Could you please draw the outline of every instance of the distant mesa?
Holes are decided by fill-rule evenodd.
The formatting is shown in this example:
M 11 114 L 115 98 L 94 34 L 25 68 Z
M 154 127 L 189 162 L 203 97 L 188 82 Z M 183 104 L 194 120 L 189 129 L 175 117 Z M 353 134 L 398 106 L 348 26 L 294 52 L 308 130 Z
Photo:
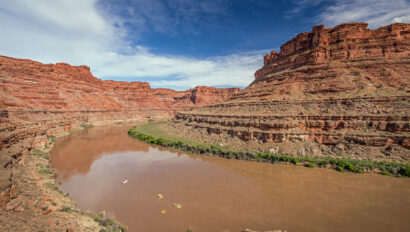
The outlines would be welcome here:
M 93 76 L 88 66 L 72 66 L 66 63 L 46 64 L 25 59 L 19 59 L 2 56 L 0 56 L 0 72 L 2 83 L 3 95 L 0 104 L 0 108 L 6 110 L 25 110 L 30 109 L 57 110 L 63 110 L 67 109 L 74 110 L 124 110 L 155 109 L 165 111 L 168 117 L 173 114 L 175 110 L 213 103 L 232 96 L 240 90 L 236 88 L 219 89 L 219 88 L 198 86 L 192 89 L 184 91 L 178 91 L 162 88 L 157 89 L 151 88 L 148 82 L 136 82 L 114 81 L 109 80 L 103 81 Z M 29 88 L 31 91 L 24 91 Z

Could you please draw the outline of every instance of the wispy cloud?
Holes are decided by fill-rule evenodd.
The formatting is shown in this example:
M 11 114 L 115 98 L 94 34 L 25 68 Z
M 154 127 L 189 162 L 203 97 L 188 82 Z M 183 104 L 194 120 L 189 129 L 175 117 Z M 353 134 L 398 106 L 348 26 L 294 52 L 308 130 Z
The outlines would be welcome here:
M 329 27 L 348 22 L 368 22 L 370 28 L 376 28 L 393 23 L 400 22 L 410 22 L 410 2 L 407 0 L 393 0 L 395 1 L 387 0 L 307 0 L 293 1 L 294 5 L 293 9 L 289 11 L 287 17 L 291 18 L 303 11 L 313 6 L 317 6 L 318 4 L 322 4 L 321 13 L 312 19 L 318 24 L 324 24 Z
M 226 8 L 230 5 L 230 1 L 222 0 L 141 0 L 105 0 L 98 3 L 98 7 L 111 15 L 121 15 L 120 23 L 133 31 L 135 27 L 139 30 L 145 30 L 170 34 L 182 33 L 186 32 L 191 33 L 196 33 L 196 27 L 205 24 L 209 26 L 218 24 L 217 20 L 222 16 L 229 14 Z
M 253 79 L 253 73 L 262 63 L 262 51 L 232 54 L 223 56 L 200 59 L 180 56 L 168 56 L 155 54 L 145 47 L 132 45 L 129 36 L 138 36 L 138 31 L 147 25 L 147 21 L 155 23 L 157 29 L 161 30 L 162 21 L 160 17 L 154 20 L 149 14 L 138 17 L 130 17 L 135 21 L 131 23 L 134 30 L 130 31 L 128 26 L 130 22 L 113 13 L 109 5 L 99 3 L 95 0 L 38 0 L 34 1 L 16 0 L 1 0 L 0 11 L 0 27 L 2 31 L 0 38 L 0 54 L 15 57 L 28 58 L 47 63 L 66 62 L 76 65 L 88 64 L 96 76 L 104 79 L 141 80 L 150 81 L 154 87 L 172 87 L 180 89 L 190 88 L 197 85 L 220 86 L 247 86 Z M 204 5 L 210 2 L 203 2 L 199 5 L 192 1 L 172 1 L 174 5 L 170 4 L 166 7 L 178 7 L 181 16 L 175 17 L 195 17 L 193 12 L 199 10 L 220 13 L 221 8 L 215 4 L 214 8 Z M 131 8 L 121 8 L 134 16 L 142 13 L 131 6 Z M 186 4 L 182 7 L 174 4 Z M 145 1 L 134 1 L 142 4 Z
M 296 15 L 305 10 L 311 7 L 314 7 L 321 3 L 327 1 L 325 0 L 292 0 L 290 1 L 293 5 L 292 9 L 286 11 L 285 18 L 290 19 L 294 18 Z
M 406 0 L 396 0 L 392 1 L 388 0 L 338 0 L 331 5 L 325 8 L 323 12 L 318 16 L 318 20 L 325 23 L 328 26 L 332 26 L 346 22 L 367 22 L 371 28 L 375 28 L 397 22 L 410 22 L 410 2 Z
M 144 49 L 137 52 L 132 55 L 113 54 L 107 58 L 113 65 L 103 68 L 104 76 L 111 77 L 121 77 L 127 79 L 139 78 L 139 80 L 144 79 L 150 79 L 150 83 L 154 86 L 161 87 L 166 86 L 181 89 L 193 87 L 197 85 L 218 86 L 231 86 L 246 87 L 253 79 L 253 74 L 258 67 L 262 64 L 262 57 L 265 51 L 258 51 L 228 55 L 226 56 L 212 57 L 205 59 L 197 59 L 181 57 L 156 55 Z

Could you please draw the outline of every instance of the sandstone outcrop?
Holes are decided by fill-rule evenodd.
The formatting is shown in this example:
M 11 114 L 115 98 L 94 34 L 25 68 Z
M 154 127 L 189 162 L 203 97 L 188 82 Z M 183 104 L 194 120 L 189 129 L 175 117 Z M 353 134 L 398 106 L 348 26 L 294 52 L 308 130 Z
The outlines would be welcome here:
M 184 91 L 178 91 L 160 88 L 159 89 L 151 88 L 148 82 L 130 82 L 104 81 L 94 77 L 87 66 L 73 66 L 64 63 L 50 64 L 44 64 L 34 61 L 0 56 L 0 165 L 0 207 L 4 207 L 16 189 L 11 188 L 12 176 L 12 167 L 16 165 L 24 154 L 37 147 L 42 148 L 47 144 L 47 136 L 58 136 L 82 125 L 101 125 L 171 118 L 177 111 L 190 109 L 194 106 L 201 106 L 217 102 L 233 96 L 240 90 L 236 88 L 220 89 L 200 86 Z
M 358 159 L 409 161 L 410 128 L 409 123 L 410 101 L 410 24 L 397 23 L 374 30 L 367 29 L 367 23 L 349 23 L 326 29 L 323 25 L 314 27 L 311 32 L 301 33 L 291 40 L 282 45 L 279 53 L 273 51 L 264 57 L 264 66 L 255 73 L 255 80 L 246 89 L 224 102 L 178 113 L 168 128 L 190 137 L 224 144 L 229 143 L 245 147 L 303 156 L 308 155 L 316 156 L 327 155 L 348 157 Z

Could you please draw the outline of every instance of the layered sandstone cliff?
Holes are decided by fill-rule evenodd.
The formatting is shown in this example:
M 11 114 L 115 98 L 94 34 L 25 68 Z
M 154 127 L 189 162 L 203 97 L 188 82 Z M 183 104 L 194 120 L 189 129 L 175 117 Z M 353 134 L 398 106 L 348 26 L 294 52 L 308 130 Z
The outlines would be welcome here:
M 10 190 L 13 180 L 12 176 L 13 168 L 24 154 L 28 154 L 31 148 L 44 148 L 48 141 L 47 136 L 63 134 L 82 125 L 102 125 L 140 121 L 145 121 L 149 119 L 166 119 L 171 117 L 179 110 L 186 110 L 192 107 L 214 103 L 233 96 L 240 90 L 235 88 L 221 89 L 201 86 L 185 91 L 177 91 L 169 89 L 155 89 L 145 82 L 129 82 L 103 81 L 93 76 L 88 66 L 73 66 L 64 63 L 50 64 L 44 64 L 29 60 L 0 56 L 0 177 L 0 207 L 4 207 L 10 199 Z
M 178 113 L 169 129 L 183 132 L 189 137 L 220 143 L 294 155 L 333 156 L 340 156 L 360 159 L 410 161 L 410 128 L 409 123 L 410 101 L 410 25 L 401 23 L 394 24 L 370 31 L 365 23 L 349 23 L 330 28 L 315 26 L 311 32 L 303 33 L 282 45 L 279 53 L 273 51 L 264 57 L 264 66 L 255 73 L 255 80 L 244 90 L 225 102 Z
M 75 124 L 110 124 L 118 122 L 143 120 L 149 118 L 161 119 L 171 117 L 177 110 L 188 109 L 197 105 L 204 105 L 217 102 L 232 96 L 240 90 L 235 88 L 221 89 L 201 86 L 185 91 L 177 91 L 169 89 L 153 89 L 147 82 L 129 82 L 103 81 L 93 76 L 88 66 L 71 66 L 65 63 L 45 64 L 29 60 L 17 59 L 0 56 L 1 100 L 0 105 L 1 115 L 1 134 L 0 149 L 11 145 L 15 142 L 21 141 L 21 137 L 27 137 L 27 133 L 34 133 L 31 137 L 35 137 L 39 132 L 36 126 L 45 127 L 43 132 L 52 136 L 54 130 L 68 130 Z M 24 130 L 23 135 L 18 135 L 17 130 Z M 16 136 L 6 136 L 10 133 Z

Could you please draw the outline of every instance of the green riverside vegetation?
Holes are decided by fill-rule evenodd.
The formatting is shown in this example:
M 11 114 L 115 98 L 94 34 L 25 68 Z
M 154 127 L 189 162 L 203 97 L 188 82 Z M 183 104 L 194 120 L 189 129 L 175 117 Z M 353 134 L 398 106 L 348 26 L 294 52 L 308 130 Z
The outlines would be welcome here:
M 84 129 L 89 129 L 94 127 L 94 125 L 90 124 L 81 124 L 80 126 Z
M 250 160 L 259 162 L 280 163 L 291 163 L 295 165 L 302 165 L 310 168 L 319 167 L 325 167 L 332 168 L 338 171 L 347 171 L 356 173 L 375 172 L 385 175 L 390 175 L 399 177 L 402 176 L 410 177 L 410 164 L 405 163 L 378 161 L 358 160 L 342 158 L 326 157 L 297 157 L 284 154 L 275 154 L 257 151 L 243 150 L 212 144 L 201 143 L 184 139 L 174 139 L 169 136 L 163 134 L 158 127 L 158 126 L 167 122 L 158 122 L 135 126 L 128 130 L 129 136 L 146 142 L 150 144 L 155 144 L 160 146 L 176 148 L 188 152 L 196 154 L 210 154 L 230 159 Z

